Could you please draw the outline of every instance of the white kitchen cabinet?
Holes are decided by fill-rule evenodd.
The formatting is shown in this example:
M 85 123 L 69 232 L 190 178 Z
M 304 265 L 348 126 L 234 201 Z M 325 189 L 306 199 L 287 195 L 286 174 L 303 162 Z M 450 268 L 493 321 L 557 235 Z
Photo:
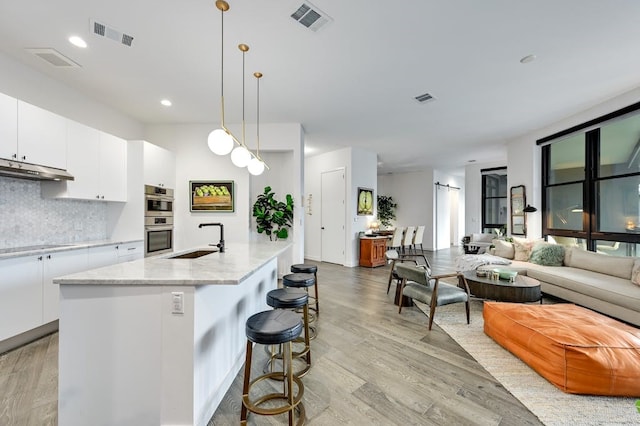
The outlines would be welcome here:
M 18 257 L 0 260 L 0 271 L 2 271 L 2 278 L 0 282 L 0 341 L 14 336 L 42 325 L 43 313 L 43 303 L 42 270 L 43 255 L 31 255 L 33 256 Z
M 93 269 L 101 267 L 106 266 L 112 265 L 118 262 L 118 258 L 117 245 L 107 245 L 103 246 L 89 247 L 88 252 L 88 269 Z
M 100 199 L 125 202 L 127 201 L 127 141 L 104 132 L 100 132 Z
M 0 158 L 13 159 L 17 159 L 17 99 L 11 97 L 0 93 Z
M 142 241 L 122 244 L 116 245 L 117 257 L 117 262 L 121 263 L 141 259 L 144 257 L 144 244 Z
M 19 100 L 17 117 L 18 127 L 18 160 L 29 163 L 45 165 L 61 169 L 67 169 L 67 154 L 66 150 L 67 136 L 67 119 L 51 112 Z
M 69 120 L 68 127 L 68 172 L 74 176 L 75 180 L 61 182 L 47 181 L 41 183 L 41 192 L 44 197 L 55 198 L 66 198 L 123 202 L 127 200 L 127 144 L 125 140 L 79 123 Z
M 54 278 L 87 270 L 88 266 L 88 252 L 86 248 L 67 251 L 50 253 L 43 255 L 42 290 L 43 304 L 42 323 L 45 324 L 59 319 L 59 285 L 52 282 Z
M 149 185 L 175 189 L 175 172 L 176 164 L 175 155 L 170 151 L 147 142 L 144 142 L 144 183 Z

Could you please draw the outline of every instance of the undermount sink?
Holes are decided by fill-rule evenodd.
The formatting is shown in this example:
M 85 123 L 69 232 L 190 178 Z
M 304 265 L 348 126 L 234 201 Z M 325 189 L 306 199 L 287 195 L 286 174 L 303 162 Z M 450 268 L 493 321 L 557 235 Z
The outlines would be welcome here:
M 201 250 L 197 250 L 169 257 L 171 259 L 193 259 L 205 256 L 214 253 L 218 252 L 218 250 L 216 249 L 199 249 Z

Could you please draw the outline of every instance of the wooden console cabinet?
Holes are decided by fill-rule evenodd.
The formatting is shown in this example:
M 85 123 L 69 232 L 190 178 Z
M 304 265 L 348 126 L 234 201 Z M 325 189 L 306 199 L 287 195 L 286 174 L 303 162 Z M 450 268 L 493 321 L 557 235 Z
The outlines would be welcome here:
M 372 267 L 382 266 L 386 264 L 385 251 L 386 253 L 386 245 L 387 237 L 362 237 L 360 240 L 360 253 L 359 266 Z

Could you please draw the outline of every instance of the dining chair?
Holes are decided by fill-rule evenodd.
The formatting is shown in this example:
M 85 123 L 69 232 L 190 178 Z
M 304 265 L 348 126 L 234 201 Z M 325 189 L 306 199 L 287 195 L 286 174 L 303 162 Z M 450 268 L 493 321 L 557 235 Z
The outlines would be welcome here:
M 403 227 L 396 227 L 393 234 L 392 238 L 388 246 L 389 248 L 396 249 L 400 250 L 402 246 L 403 233 L 404 229 Z
M 417 246 L 420 245 L 420 250 L 422 253 L 423 249 L 422 245 L 425 228 L 424 224 L 420 226 L 418 226 L 414 235 L 412 245 L 413 243 L 413 248 L 417 253 Z
M 405 247 L 408 247 L 410 252 L 413 243 L 413 239 L 415 228 L 415 226 L 408 226 L 406 229 L 403 240 L 402 245 L 402 250 L 403 254 L 405 251 Z
M 470 324 L 470 308 L 469 304 L 470 296 L 470 291 L 463 275 L 459 273 L 455 273 L 433 276 L 430 275 L 430 271 L 414 265 L 401 263 L 396 266 L 398 276 L 400 279 L 401 293 L 402 295 L 429 305 L 430 309 L 428 326 L 428 330 L 431 330 L 436 307 L 456 303 L 464 302 L 466 306 L 466 312 L 467 324 Z M 458 285 L 446 284 L 440 280 L 450 277 L 458 277 Z M 402 309 L 402 304 L 399 305 L 399 314 Z
M 396 263 L 401 262 L 409 261 L 416 265 L 429 271 L 431 271 L 431 267 L 425 255 L 423 254 L 400 254 L 396 249 L 391 249 L 386 251 L 385 256 L 387 260 L 391 265 L 389 274 L 388 283 L 387 294 L 389 293 L 391 284 L 393 280 L 399 281 L 400 278 L 398 277 L 396 269 Z

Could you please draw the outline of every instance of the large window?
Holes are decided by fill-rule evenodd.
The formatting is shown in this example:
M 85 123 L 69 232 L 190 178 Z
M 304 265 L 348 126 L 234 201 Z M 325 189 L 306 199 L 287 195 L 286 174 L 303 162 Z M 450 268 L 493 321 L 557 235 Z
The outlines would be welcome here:
M 540 141 L 543 145 L 543 235 L 571 241 L 590 250 L 615 255 L 636 255 L 636 246 L 640 241 L 640 103 Z
M 505 229 L 507 222 L 507 168 L 493 168 L 481 170 L 482 176 L 482 224 L 483 232 L 490 232 L 494 229 Z

